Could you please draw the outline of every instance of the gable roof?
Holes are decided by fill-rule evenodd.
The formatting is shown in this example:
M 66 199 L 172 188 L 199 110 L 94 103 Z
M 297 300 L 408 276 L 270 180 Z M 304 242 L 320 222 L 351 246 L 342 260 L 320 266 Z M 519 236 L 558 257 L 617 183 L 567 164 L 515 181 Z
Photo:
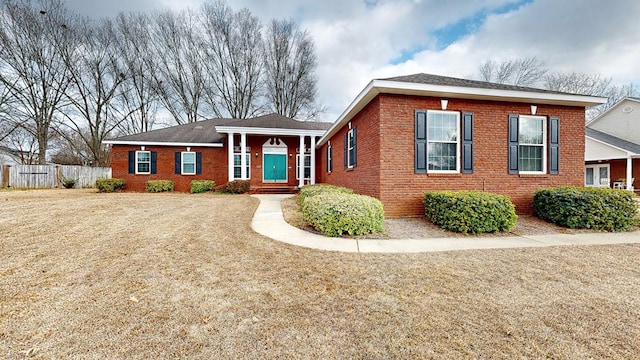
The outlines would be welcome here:
M 587 127 L 585 129 L 585 134 L 586 136 L 604 143 L 618 148 L 635 154 L 640 154 L 640 145 L 617 137 L 594 129 Z
M 588 126 L 596 122 L 605 117 L 608 113 L 612 112 L 617 108 L 623 103 L 629 101 L 640 103 L 640 98 L 636 97 L 625 97 L 619 101 L 611 107 L 595 118 L 587 122 L 586 125 Z
M 322 135 L 331 125 L 331 123 L 313 122 L 302 122 L 277 114 L 270 114 L 249 119 L 211 119 L 135 134 L 102 141 L 106 144 L 149 145 L 182 146 L 223 147 L 226 129 L 240 131 L 249 129 L 248 133 L 258 133 L 265 132 L 269 134 L 274 132 L 281 133 L 289 131 L 293 134 L 300 132 L 311 132 L 318 136 Z
M 444 99 L 448 98 L 530 103 L 534 105 L 539 104 L 547 104 L 571 106 L 588 107 L 606 103 L 606 98 L 559 92 L 555 91 L 494 83 L 421 73 L 409 75 L 372 80 L 360 93 L 340 116 L 334 124 L 320 140 L 318 145 L 322 145 L 379 94 L 383 93 L 392 94 L 439 97 Z

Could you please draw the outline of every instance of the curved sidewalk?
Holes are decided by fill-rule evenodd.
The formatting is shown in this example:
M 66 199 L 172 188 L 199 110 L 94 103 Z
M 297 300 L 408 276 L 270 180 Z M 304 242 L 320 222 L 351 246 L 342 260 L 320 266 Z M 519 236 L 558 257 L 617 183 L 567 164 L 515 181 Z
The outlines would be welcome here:
M 405 239 L 360 239 L 332 238 L 307 232 L 292 226 L 285 222 L 281 207 L 281 201 L 292 195 L 252 195 L 261 201 L 254 215 L 251 225 L 254 231 L 269 238 L 294 245 L 321 250 L 349 252 L 372 253 L 411 253 L 462 250 L 557 246 L 606 244 L 640 243 L 640 232 L 609 233 L 567 234 L 533 235 L 529 236 L 481 237 L 447 238 Z

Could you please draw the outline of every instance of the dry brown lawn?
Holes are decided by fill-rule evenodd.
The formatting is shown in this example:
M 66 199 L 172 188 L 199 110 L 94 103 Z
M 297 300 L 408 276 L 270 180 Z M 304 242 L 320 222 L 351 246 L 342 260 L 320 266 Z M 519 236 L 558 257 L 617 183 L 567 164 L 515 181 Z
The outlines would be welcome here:
M 640 351 L 640 245 L 597 246 L 469 251 L 417 254 L 355 254 L 317 251 L 272 241 L 251 231 L 250 222 L 258 200 L 247 196 L 124 193 L 100 194 L 85 190 L 59 190 L 51 191 L 0 191 L 0 358 L 14 359 L 195 358 L 206 359 L 311 358 L 385 359 L 396 358 L 478 358 L 633 359 Z

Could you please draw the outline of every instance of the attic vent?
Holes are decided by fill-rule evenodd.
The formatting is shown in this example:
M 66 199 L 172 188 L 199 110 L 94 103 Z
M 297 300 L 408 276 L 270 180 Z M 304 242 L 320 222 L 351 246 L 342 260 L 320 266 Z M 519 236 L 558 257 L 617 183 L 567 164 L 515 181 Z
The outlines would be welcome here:
M 635 108 L 631 105 L 629 105 L 625 106 L 622 110 L 622 112 L 626 114 L 631 113 L 634 109 Z
M 197 126 L 195 126 L 194 129 L 198 130 L 202 130 L 203 128 L 203 126 L 199 125 Z

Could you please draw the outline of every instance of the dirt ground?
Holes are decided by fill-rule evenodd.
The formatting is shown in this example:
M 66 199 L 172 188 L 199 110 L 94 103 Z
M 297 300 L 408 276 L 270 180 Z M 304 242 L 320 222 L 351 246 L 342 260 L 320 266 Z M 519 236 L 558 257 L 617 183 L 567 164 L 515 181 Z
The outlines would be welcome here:
M 516 225 L 511 231 L 499 233 L 471 234 L 462 234 L 444 230 L 440 227 L 433 224 L 424 217 L 391 219 L 385 219 L 384 226 L 385 232 L 378 234 L 372 234 L 361 236 L 366 238 L 389 239 L 409 239 L 432 238 L 463 237 L 492 237 L 522 235 L 530 235 L 553 234 L 561 233 L 566 234 L 577 234 L 587 232 L 593 232 L 592 230 L 578 229 L 569 229 L 558 226 L 530 215 L 519 215 Z M 286 222 L 294 226 L 314 233 L 314 229 L 304 224 L 302 213 L 300 207 L 297 203 L 296 197 L 291 197 L 284 200 L 282 203 L 283 214 Z
M 249 196 L 125 193 L 99 194 L 89 190 L 51 190 L 43 191 L 0 191 L 0 359 L 67 359 L 141 358 L 238 359 L 388 359 L 392 358 L 519 359 L 636 358 L 640 348 L 640 245 L 590 246 L 524 249 L 480 250 L 416 254 L 360 254 L 317 251 L 272 241 L 251 231 L 250 222 L 258 200 Z

